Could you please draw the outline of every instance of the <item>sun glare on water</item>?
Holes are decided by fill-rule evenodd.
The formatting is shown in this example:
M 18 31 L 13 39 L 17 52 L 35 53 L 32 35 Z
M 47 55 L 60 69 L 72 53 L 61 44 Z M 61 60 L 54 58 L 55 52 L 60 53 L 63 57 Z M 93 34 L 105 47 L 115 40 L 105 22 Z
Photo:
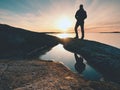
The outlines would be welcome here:
M 65 38 L 69 37 L 69 34 L 65 33 L 61 34 L 56 35 L 60 38 Z
M 72 25 L 72 21 L 68 18 L 66 17 L 62 17 L 64 18 L 59 19 L 57 25 L 58 29 L 62 30 L 64 32 L 68 30 L 71 26 Z

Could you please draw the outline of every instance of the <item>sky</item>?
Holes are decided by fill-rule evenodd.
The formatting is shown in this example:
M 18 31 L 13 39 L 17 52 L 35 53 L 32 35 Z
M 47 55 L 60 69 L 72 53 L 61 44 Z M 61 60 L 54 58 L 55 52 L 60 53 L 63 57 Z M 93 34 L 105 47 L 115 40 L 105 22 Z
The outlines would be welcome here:
M 76 22 L 75 18 L 74 16 L 79 7 L 80 4 L 83 4 L 88 16 L 86 20 L 85 21 L 85 30 L 88 32 L 104 32 L 119 31 L 120 33 L 120 0 L 0 0 L 0 23 L 22 28 L 37 32 L 63 32 L 65 31 L 70 32 L 70 31 L 74 32 L 74 26 Z

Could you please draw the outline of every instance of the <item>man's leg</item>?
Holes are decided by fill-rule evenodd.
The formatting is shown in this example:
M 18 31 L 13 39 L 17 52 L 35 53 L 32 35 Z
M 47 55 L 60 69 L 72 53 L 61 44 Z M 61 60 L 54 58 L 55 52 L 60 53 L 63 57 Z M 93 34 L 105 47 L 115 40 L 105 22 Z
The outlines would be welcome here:
M 84 22 L 81 26 L 81 31 L 82 35 L 81 39 L 84 39 Z
M 74 38 L 79 38 L 78 34 L 78 30 L 77 29 L 79 25 L 76 21 L 75 28 L 76 37 Z

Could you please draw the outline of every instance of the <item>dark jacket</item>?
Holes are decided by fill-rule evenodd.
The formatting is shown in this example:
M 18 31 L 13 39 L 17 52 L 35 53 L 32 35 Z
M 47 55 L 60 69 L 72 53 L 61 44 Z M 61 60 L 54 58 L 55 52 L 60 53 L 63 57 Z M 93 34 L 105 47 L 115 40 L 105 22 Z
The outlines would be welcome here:
M 86 11 L 84 9 L 80 9 L 76 12 L 75 17 L 76 18 L 78 22 L 84 22 L 84 19 L 88 18 L 87 17 Z

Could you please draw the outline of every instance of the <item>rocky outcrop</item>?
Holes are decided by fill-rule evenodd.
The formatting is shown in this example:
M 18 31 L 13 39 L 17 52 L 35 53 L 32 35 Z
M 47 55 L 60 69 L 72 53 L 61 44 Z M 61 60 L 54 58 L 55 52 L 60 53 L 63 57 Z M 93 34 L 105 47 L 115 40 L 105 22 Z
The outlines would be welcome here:
M 2 24 L 0 24 L 0 43 L 1 41 L 0 48 L 0 57 L 1 59 L 12 58 L 28 58 L 28 56 L 38 56 L 34 54 L 37 54 L 33 52 L 39 52 L 39 53 L 41 52 L 42 53 L 46 48 L 47 50 L 58 44 L 58 42 L 57 37 L 51 36 L 44 33 L 40 33 L 34 32 L 19 28 L 16 28 L 8 25 Z
M 65 39 L 61 40 L 61 43 L 63 43 L 65 49 L 69 50 L 69 51 L 77 53 L 84 57 L 90 65 L 103 74 L 103 77 L 108 80 L 113 81 L 120 83 L 119 80 L 120 82 L 120 68 L 119 70 L 120 66 L 120 49 L 118 48 L 101 43 L 95 41 L 85 40 L 77 39 L 67 38 L 69 39 Z

